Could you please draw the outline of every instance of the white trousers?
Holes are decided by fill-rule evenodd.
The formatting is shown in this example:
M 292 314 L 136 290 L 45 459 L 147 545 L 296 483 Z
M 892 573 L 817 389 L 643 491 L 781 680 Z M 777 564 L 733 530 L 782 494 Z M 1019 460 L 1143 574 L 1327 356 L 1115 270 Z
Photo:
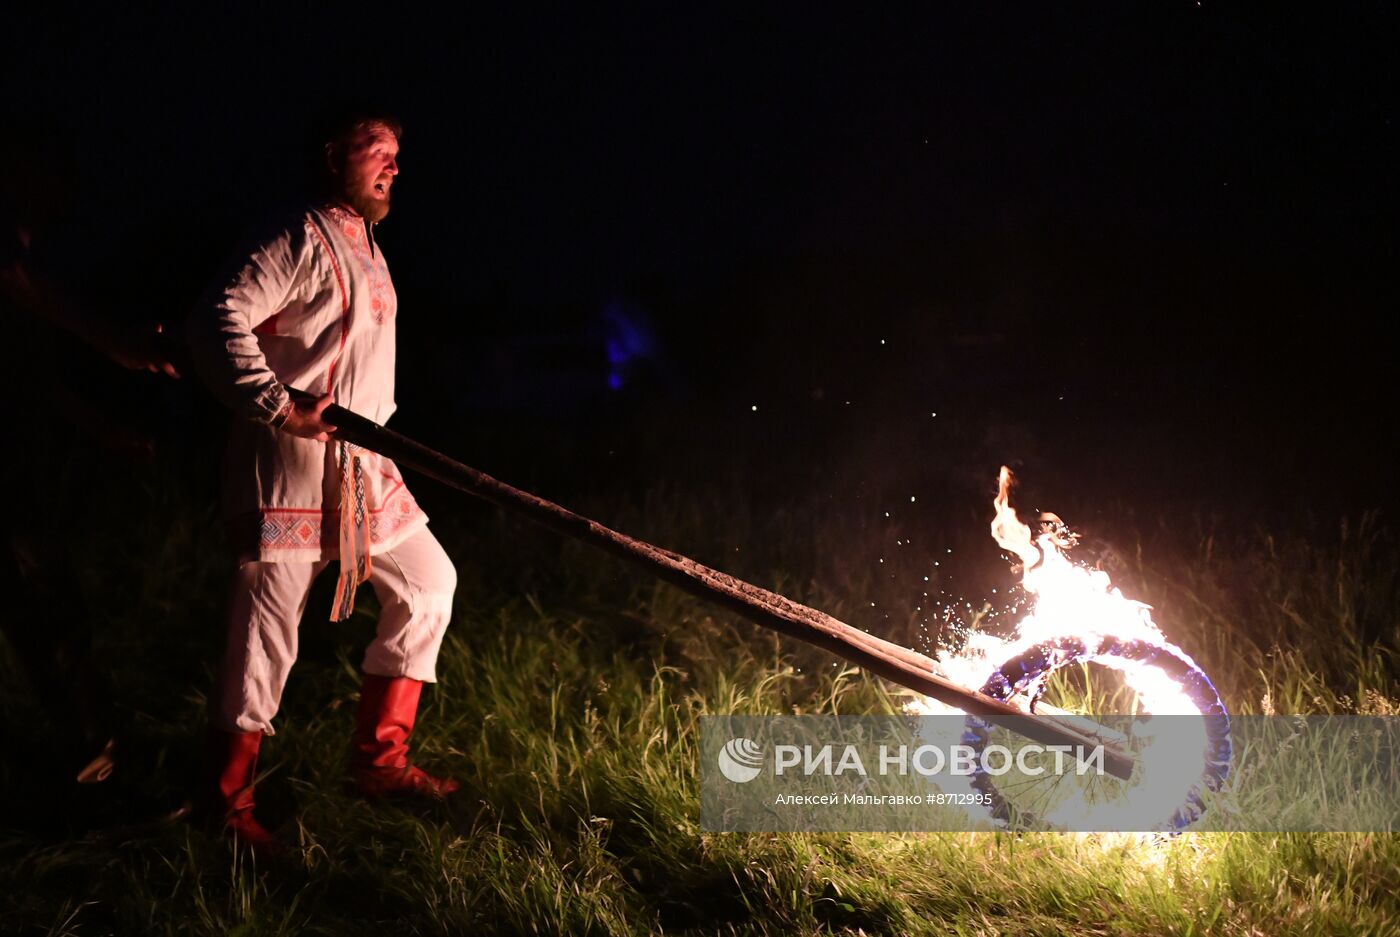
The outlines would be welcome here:
M 273 733 L 272 723 L 298 649 L 298 628 L 314 580 L 330 562 L 248 562 L 242 563 L 235 574 L 231 598 L 227 645 L 213 723 L 226 731 Z M 434 683 L 436 661 L 450 616 L 456 581 L 455 568 L 434 536 L 425 527 L 390 550 L 373 556 L 370 582 L 382 606 L 376 634 L 368 646 L 361 666 L 365 673 L 391 677 L 403 676 Z

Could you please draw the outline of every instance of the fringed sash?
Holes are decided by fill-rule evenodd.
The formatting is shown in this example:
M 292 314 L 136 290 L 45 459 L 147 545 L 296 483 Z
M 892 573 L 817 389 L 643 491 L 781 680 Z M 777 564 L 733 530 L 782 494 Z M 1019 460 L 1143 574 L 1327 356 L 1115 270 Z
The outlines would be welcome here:
M 337 443 L 340 449 L 341 495 L 339 526 L 339 554 L 340 570 L 331 620 L 340 621 L 348 618 L 353 610 L 356 590 L 359 584 L 367 580 L 371 574 L 370 536 L 361 460 L 358 447 L 342 440 Z

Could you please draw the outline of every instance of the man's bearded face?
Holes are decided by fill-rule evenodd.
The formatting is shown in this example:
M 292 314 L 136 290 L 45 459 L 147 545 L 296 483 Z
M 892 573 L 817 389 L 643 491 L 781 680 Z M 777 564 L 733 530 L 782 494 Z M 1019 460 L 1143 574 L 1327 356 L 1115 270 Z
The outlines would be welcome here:
M 399 149 L 397 139 L 389 128 L 382 124 L 373 124 L 359 129 L 338 151 L 330 155 L 340 198 L 370 223 L 381 221 L 389 213 L 391 187 L 398 173 L 396 159 Z

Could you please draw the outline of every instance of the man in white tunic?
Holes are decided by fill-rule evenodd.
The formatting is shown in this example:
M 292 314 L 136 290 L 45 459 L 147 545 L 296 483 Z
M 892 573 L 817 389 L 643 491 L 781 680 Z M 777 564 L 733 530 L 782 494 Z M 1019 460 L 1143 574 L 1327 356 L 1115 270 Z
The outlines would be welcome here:
M 456 582 L 455 571 L 391 460 L 334 439 L 335 428 L 322 415 L 332 402 L 383 424 L 394 411 L 396 297 L 389 272 L 374 236 L 374 226 L 387 215 L 396 176 L 399 126 L 388 117 L 350 120 L 325 146 L 332 198 L 306 210 L 259 243 L 191 317 L 189 336 L 196 364 L 209 386 L 235 413 L 225 470 L 225 504 L 240 555 L 234 579 L 225 662 L 213 713 L 214 802 L 229 829 L 255 847 L 275 847 L 275 839 L 254 820 L 252 789 L 260 741 L 269 734 L 297 648 L 298 625 L 313 581 L 333 560 L 341 561 L 333 619 L 349 616 L 357 583 L 369 580 L 382 605 L 376 635 L 364 654 L 361 698 L 351 757 L 351 776 L 367 796 L 407 793 L 442 797 L 456 789 L 456 781 L 434 778 L 408 762 L 407 747 L 423 682 L 432 682 Z M 293 398 L 289 387 L 315 396 Z

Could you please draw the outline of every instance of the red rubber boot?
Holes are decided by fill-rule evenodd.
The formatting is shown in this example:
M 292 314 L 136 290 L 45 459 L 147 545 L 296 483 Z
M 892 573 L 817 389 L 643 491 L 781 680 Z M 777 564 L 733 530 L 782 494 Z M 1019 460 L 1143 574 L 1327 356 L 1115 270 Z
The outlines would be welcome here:
M 258 855 L 273 857 L 284 851 L 281 842 L 261 825 L 253 815 L 254 803 L 253 791 L 259 748 L 263 737 L 261 732 L 229 732 L 211 728 L 209 740 L 209 750 L 212 779 L 206 796 L 213 797 L 209 812 L 215 820 L 221 819 L 224 830 Z
M 459 789 L 460 784 L 453 779 L 433 777 L 408 761 L 408 741 L 413 729 L 423 682 L 405 677 L 388 677 L 364 674 L 351 755 L 351 777 L 361 793 L 370 798 L 405 795 L 442 799 Z

